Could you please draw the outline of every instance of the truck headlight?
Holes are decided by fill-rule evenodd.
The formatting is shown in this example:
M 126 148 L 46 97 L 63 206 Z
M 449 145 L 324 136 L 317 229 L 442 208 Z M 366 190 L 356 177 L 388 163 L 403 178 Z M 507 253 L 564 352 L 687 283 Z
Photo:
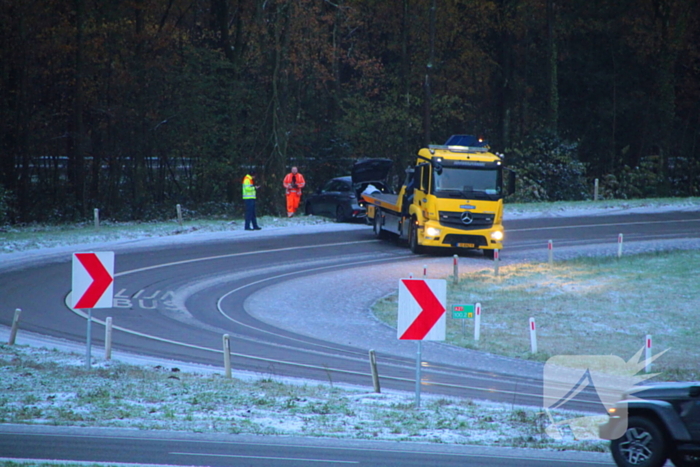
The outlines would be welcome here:
M 433 227 L 427 227 L 425 231 L 425 235 L 429 237 L 436 237 L 440 236 L 441 230 L 437 228 Z
M 496 241 L 500 241 L 503 240 L 504 235 L 502 231 L 495 231 L 491 233 L 491 239 Z

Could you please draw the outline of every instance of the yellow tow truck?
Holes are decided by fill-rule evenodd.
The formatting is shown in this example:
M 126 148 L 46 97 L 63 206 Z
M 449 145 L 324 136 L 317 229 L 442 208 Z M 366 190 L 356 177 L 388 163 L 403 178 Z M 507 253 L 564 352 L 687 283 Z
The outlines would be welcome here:
M 502 223 L 504 190 L 503 176 L 504 170 L 502 155 L 491 153 L 488 146 L 484 141 L 469 135 L 454 135 L 443 145 L 431 145 L 419 151 L 414 165 L 407 170 L 406 178 L 398 194 L 365 191 L 361 194 L 367 208 L 367 220 L 373 227 L 375 235 L 380 239 L 391 233 L 407 241 L 413 253 L 422 253 L 431 248 L 481 249 L 486 257 L 493 259 L 496 251 L 503 248 L 504 231 Z M 512 192 L 515 181 L 512 171 L 509 187 Z

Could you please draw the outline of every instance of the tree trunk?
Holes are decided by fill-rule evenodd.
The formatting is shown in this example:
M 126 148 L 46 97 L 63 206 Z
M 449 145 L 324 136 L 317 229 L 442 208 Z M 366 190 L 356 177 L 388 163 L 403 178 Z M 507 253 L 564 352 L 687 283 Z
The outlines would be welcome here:
M 214 22 L 213 29 L 219 33 L 219 46 L 228 60 L 232 62 L 234 61 L 234 51 L 231 46 L 231 42 L 229 32 L 229 15 L 228 0 L 211 0 L 211 7 L 212 17 Z
M 547 68 L 548 84 L 548 93 L 547 98 L 548 108 L 547 117 L 549 130 L 554 134 L 558 134 L 558 121 L 559 117 L 558 112 L 559 101 L 558 88 L 558 69 L 556 31 L 556 16 L 554 0 L 547 0 L 547 47 L 549 63 Z
M 436 0 L 432 0 L 429 12 L 429 58 L 426 67 L 424 86 L 425 99 L 424 102 L 424 117 L 423 121 L 424 131 L 424 143 L 426 147 L 431 144 L 431 103 L 432 99 L 431 84 L 431 77 L 434 65 L 435 45 L 435 40 L 436 28 L 435 24 L 436 6 Z
M 72 145 L 70 157 L 71 165 L 70 177 L 71 189 L 75 199 L 76 207 L 81 216 L 85 217 L 87 210 L 85 171 L 85 131 L 83 118 L 84 106 L 84 90 L 83 86 L 84 62 L 84 0 L 75 0 L 76 16 L 76 41 L 75 64 L 75 91 L 73 115 L 73 128 Z
M 268 181 L 269 193 L 277 194 L 285 172 L 287 158 L 288 136 L 287 108 L 288 90 L 288 74 L 283 73 L 284 60 L 288 51 L 289 29 L 289 2 L 278 6 L 273 27 L 275 45 L 272 84 L 272 144 L 271 153 L 267 165 L 269 177 Z M 284 200 L 275 196 L 268 204 L 280 215 L 287 210 L 283 208 Z

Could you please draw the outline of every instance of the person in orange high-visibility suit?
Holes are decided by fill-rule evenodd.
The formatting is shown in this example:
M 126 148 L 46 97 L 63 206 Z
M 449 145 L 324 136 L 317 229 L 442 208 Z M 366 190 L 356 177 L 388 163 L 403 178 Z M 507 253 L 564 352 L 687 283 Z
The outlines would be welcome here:
M 303 175 L 299 173 L 297 167 L 292 167 L 290 173 L 286 175 L 283 181 L 283 184 L 286 190 L 286 206 L 288 217 L 292 217 L 296 212 L 299 206 L 303 187 L 305 186 L 305 181 Z

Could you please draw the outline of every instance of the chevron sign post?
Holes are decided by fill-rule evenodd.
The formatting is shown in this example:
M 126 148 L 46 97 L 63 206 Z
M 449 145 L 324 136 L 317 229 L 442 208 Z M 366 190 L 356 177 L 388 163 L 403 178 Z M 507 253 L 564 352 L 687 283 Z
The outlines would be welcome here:
M 422 360 L 422 340 L 445 340 L 446 316 L 446 280 L 428 279 L 400 279 L 399 284 L 399 304 L 397 330 L 397 337 L 401 340 L 417 340 L 416 371 L 416 397 L 415 401 L 416 409 L 420 407 L 421 374 Z
M 91 334 L 92 308 L 111 308 L 113 304 L 114 260 L 114 252 L 101 252 L 99 253 L 74 253 L 72 264 L 72 308 L 77 309 L 88 309 L 87 330 L 86 368 L 91 368 Z

